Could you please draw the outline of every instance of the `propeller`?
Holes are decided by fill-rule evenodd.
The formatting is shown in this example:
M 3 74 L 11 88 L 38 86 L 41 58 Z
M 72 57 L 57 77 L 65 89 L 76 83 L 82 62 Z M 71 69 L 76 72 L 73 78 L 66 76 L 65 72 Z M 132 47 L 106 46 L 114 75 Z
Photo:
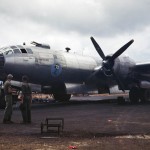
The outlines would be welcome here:
M 92 36 L 91 39 L 91 40 L 94 46 L 98 53 L 101 57 L 104 61 L 105 60 L 105 56 L 102 50 L 98 44 Z
M 102 62 L 102 66 L 97 72 L 97 73 L 102 70 L 106 76 L 114 76 L 114 79 L 115 77 L 117 83 L 121 89 L 123 92 L 124 90 L 124 86 L 119 77 L 114 71 L 113 67 L 114 65 L 115 59 L 119 57 L 134 41 L 133 39 L 131 40 L 123 46 L 118 50 L 111 56 L 105 56 L 105 55 L 100 47 L 93 37 L 91 37 L 91 40 L 96 50 L 102 59 L 103 60 Z

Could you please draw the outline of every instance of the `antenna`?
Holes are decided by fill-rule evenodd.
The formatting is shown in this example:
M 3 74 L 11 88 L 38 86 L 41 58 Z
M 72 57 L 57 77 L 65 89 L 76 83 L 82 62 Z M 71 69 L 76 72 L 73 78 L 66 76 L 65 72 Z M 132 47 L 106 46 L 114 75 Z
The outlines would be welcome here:
M 71 49 L 68 47 L 65 48 L 68 53 Z

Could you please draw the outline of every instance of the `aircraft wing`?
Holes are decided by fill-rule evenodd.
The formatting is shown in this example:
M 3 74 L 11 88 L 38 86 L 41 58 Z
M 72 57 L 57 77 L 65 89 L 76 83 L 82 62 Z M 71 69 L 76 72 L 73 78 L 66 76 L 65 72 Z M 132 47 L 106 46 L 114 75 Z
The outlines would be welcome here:
M 145 88 L 150 88 L 150 62 L 145 62 L 147 63 L 137 63 L 134 68 L 134 73 L 135 79 L 137 79 L 139 81 L 140 87 Z
M 150 80 L 150 62 L 146 62 L 148 63 L 137 63 L 135 67 L 134 68 L 134 72 L 140 75 L 141 76 L 145 77 L 149 77 Z
M 19 90 L 21 90 L 22 84 L 22 82 L 12 80 L 11 82 L 11 86 L 16 89 Z M 41 85 L 40 85 L 29 83 L 31 87 L 32 91 L 41 92 Z

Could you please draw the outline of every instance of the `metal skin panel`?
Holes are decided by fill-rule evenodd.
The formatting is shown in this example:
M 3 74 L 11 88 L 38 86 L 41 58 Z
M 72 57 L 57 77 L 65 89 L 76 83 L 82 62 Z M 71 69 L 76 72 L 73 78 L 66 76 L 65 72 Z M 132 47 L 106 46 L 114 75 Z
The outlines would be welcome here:
M 128 76 L 128 75 L 132 73 L 133 70 L 131 69 L 135 66 L 135 62 L 133 60 L 126 56 L 121 56 L 115 60 L 114 70 L 124 81 Z
M 134 68 L 135 73 L 139 74 L 140 72 L 140 76 L 147 79 L 148 80 L 150 81 L 150 66 L 150 62 L 146 62 L 148 63 L 137 63 L 135 67 Z M 149 79 L 148 79 L 148 78 L 149 78 Z
M 66 62 L 66 68 L 64 68 L 64 78 L 65 76 L 64 80 L 68 83 L 80 83 L 80 84 L 84 83 L 93 71 L 94 69 L 97 65 L 94 59 L 92 58 L 78 55 L 66 53 L 65 55 L 64 53 L 64 55 Z

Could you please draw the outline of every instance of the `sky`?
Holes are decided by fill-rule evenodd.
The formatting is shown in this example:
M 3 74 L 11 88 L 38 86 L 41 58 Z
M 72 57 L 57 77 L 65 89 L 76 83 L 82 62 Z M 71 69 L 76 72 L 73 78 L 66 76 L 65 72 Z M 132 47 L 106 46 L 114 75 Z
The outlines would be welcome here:
M 84 55 L 95 56 L 99 57 L 89 37 L 93 36 L 99 44 L 104 51 L 105 55 L 112 54 L 116 51 L 122 46 L 132 39 L 134 39 L 134 43 L 124 52 L 124 55 L 127 55 L 133 59 L 138 62 L 150 61 L 150 0 L 128 0 L 124 1 L 118 0 L 0 0 L 0 47 L 8 45 L 21 44 L 24 42 L 29 45 L 31 41 L 35 41 L 41 43 L 48 43 L 52 49 L 61 50 L 65 50 L 66 47 L 70 47 L 72 53 L 78 53 Z

